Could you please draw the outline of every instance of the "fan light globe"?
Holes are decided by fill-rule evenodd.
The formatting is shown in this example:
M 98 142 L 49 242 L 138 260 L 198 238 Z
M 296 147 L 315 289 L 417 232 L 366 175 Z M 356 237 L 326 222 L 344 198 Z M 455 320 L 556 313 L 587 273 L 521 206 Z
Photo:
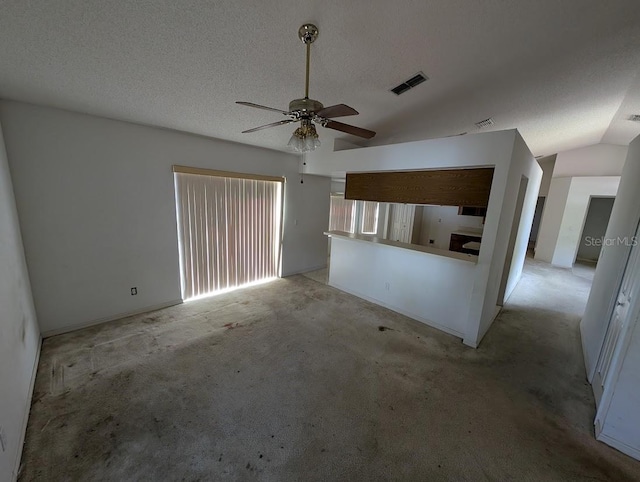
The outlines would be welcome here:
M 304 153 L 313 151 L 321 145 L 314 125 L 308 120 L 303 120 L 301 126 L 296 129 L 292 135 L 288 143 L 289 147 L 296 152 Z

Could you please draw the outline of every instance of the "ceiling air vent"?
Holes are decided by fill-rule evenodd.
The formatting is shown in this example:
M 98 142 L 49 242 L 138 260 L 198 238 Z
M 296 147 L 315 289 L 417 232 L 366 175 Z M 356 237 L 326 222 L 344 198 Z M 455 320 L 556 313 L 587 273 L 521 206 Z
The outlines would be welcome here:
M 411 89 L 411 88 L 408 84 L 404 83 L 403 83 L 399 85 L 390 90 L 397 95 L 399 95 Z
M 629 117 L 629 120 L 636 122 L 640 122 L 640 114 L 634 114 Z
M 488 127 L 494 125 L 494 122 L 492 118 L 488 118 L 488 119 L 483 120 L 476 123 L 475 124 L 478 129 L 480 129 Z
M 399 95 L 424 82 L 429 78 L 421 72 L 418 72 L 417 74 L 393 88 L 391 90 L 394 94 Z

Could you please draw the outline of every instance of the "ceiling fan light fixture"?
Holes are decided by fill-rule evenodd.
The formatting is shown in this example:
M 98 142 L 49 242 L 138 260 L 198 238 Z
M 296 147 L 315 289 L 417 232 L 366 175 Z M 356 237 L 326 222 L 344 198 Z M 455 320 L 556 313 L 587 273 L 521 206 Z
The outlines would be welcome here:
M 309 120 L 303 120 L 300 127 L 297 128 L 292 135 L 288 143 L 289 147 L 296 152 L 303 153 L 314 151 L 320 144 L 319 137 L 315 127 Z

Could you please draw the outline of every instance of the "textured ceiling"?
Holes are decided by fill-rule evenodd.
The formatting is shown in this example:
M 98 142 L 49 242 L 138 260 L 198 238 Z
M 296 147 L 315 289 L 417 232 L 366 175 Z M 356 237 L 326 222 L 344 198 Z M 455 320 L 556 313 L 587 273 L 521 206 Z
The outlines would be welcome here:
M 372 144 L 422 139 L 476 131 L 473 123 L 492 116 L 496 123 L 490 130 L 518 128 L 537 156 L 604 141 L 624 145 L 640 132 L 640 124 L 626 120 L 631 113 L 640 113 L 640 29 L 640 2 L 636 0 L 413 0 L 309 1 L 289 0 L 251 1 L 72 0 L 0 1 L 0 97 L 42 104 L 283 150 L 293 129 L 291 125 L 243 135 L 240 131 L 280 119 L 278 114 L 237 106 L 233 101 L 242 100 L 283 108 L 304 92 L 304 47 L 295 34 L 301 24 L 312 20 L 320 29 L 320 37 L 312 47 L 311 96 L 327 105 L 345 102 L 360 111 L 361 115 L 347 121 L 379 132 Z M 398 98 L 387 90 L 421 69 L 431 79 Z M 358 139 L 323 129 L 319 132 L 326 147 L 336 136 L 351 142 Z

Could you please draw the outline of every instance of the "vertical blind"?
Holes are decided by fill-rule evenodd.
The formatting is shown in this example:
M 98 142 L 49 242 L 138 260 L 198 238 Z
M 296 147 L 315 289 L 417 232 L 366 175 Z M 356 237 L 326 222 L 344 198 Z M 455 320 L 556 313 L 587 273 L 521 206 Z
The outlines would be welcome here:
M 188 299 L 278 276 L 280 263 L 282 196 L 282 181 L 276 181 L 174 172 L 175 180 L 182 279 L 183 298 Z
M 356 201 L 352 200 L 346 200 L 341 196 L 335 195 L 331 195 L 330 211 L 329 230 L 341 231 L 345 232 L 354 233 L 355 229 Z
M 377 234 L 378 220 L 379 203 L 371 201 L 364 201 L 362 207 L 362 218 L 361 233 L 366 234 Z

